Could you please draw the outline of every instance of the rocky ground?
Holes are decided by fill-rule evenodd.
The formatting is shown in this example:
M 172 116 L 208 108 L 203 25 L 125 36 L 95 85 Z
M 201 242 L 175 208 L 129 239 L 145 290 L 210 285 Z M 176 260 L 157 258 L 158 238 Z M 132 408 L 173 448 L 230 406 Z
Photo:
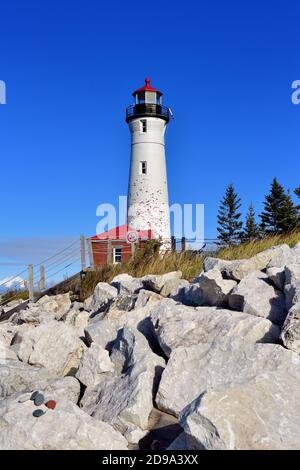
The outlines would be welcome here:
M 300 243 L 292 249 L 284 244 L 265 251 L 247 260 L 226 261 L 213 258 L 206 258 L 204 270 L 192 284 L 183 279 L 180 272 L 146 276 L 138 280 L 124 273 L 116 277 L 111 284 L 99 283 L 92 296 L 83 303 L 71 302 L 69 293 L 43 298 L 0 323 L 0 449 L 248 449 L 300 449 Z

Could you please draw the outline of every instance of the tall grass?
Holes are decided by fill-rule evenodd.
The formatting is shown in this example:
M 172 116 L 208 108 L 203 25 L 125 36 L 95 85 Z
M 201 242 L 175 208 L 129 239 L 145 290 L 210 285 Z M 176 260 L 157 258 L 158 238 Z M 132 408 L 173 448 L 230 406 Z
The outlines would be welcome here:
M 296 243 L 300 241 L 300 231 L 296 230 L 287 234 L 275 235 L 265 237 L 262 239 L 255 240 L 231 246 L 221 249 L 216 253 L 216 257 L 223 259 L 229 260 L 240 259 L 246 259 L 250 258 L 260 252 L 280 244 L 287 244 L 292 248 Z

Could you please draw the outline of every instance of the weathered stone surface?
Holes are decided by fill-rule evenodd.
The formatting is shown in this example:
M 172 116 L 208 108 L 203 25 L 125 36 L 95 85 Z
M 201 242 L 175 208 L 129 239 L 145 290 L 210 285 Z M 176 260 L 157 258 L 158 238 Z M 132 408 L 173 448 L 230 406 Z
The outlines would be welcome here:
M 152 352 L 149 347 L 146 339 L 136 330 L 132 328 L 126 328 L 120 333 L 112 353 L 111 358 L 115 365 L 115 370 L 122 375 L 101 381 L 96 387 L 91 387 L 87 389 L 82 399 L 81 404 L 84 410 L 95 418 L 106 422 L 110 422 L 115 428 L 121 431 L 129 442 L 133 443 L 134 436 L 140 436 L 139 430 L 143 430 L 147 429 L 149 417 L 153 404 L 153 392 L 154 384 L 161 373 L 164 366 L 164 360 Z
M 70 326 L 62 322 L 53 321 L 38 326 L 32 329 L 26 330 L 22 333 L 17 333 L 14 338 L 12 343 L 12 347 L 20 359 L 24 362 L 41 367 L 45 367 L 57 375 L 66 375 L 78 368 L 79 362 L 85 348 L 84 344 L 78 337 L 76 330 Z
M 188 281 L 184 279 L 180 279 L 176 278 L 174 279 L 170 279 L 166 281 L 163 287 L 160 292 L 161 296 L 165 297 L 169 297 L 179 299 L 181 295 L 181 294 L 184 290 L 186 288 L 190 285 Z
M 275 266 L 270 261 L 279 256 L 283 257 L 290 252 L 289 246 L 285 244 L 279 245 L 266 250 L 256 255 L 249 259 L 233 260 L 232 261 L 209 257 L 205 259 L 204 266 L 204 270 L 208 271 L 212 269 L 218 269 L 222 273 L 225 278 L 239 281 L 253 271 L 265 269 L 267 266 L 272 267 Z
M 111 302 L 118 294 L 118 290 L 113 286 L 107 283 L 103 282 L 99 282 L 96 287 L 93 294 L 85 301 L 84 306 L 84 310 L 91 312 L 99 312 L 106 308 Z
M 156 398 L 156 402 L 159 408 L 165 411 L 178 416 L 182 409 L 198 397 L 217 387 L 232 383 L 242 383 L 260 374 L 273 372 L 279 376 L 287 374 L 291 374 L 300 379 L 300 357 L 279 345 L 267 344 L 247 344 L 241 339 L 218 340 L 211 344 L 202 344 L 186 348 L 180 347 L 174 350 L 163 373 Z
M 103 375 L 108 373 L 112 374 L 114 370 L 114 366 L 110 359 L 108 351 L 96 343 L 92 343 L 90 347 L 84 354 L 81 359 L 80 363 L 79 368 L 76 374 L 76 378 L 87 387 L 92 387 L 98 384 L 103 379 Z
M 273 284 L 278 290 L 283 291 L 285 283 L 285 268 L 271 267 L 266 270 L 266 274 Z
M 280 292 L 275 290 L 273 286 L 268 283 L 268 276 L 260 271 L 254 271 L 243 278 L 241 282 L 233 289 L 228 299 L 230 307 L 235 310 L 242 311 L 249 314 L 266 318 L 278 325 L 282 325 L 286 317 L 285 300 L 283 294 Z
M 299 410 L 300 391 L 299 386 L 299 364 L 293 362 L 292 370 L 266 371 L 243 382 L 237 383 L 231 383 L 209 390 L 197 399 L 182 412 L 180 422 L 185 431 L 188 449 L 220 450 L 224 449 L 237 450 L 299 450 L 299 435 L 300 431 Z
M 164 299 L 158 304 L 152 307 L 151 316 L 151 321 L 161 347 L 166 355 L 169 356 L 172 350 L 179 346 L 183 346 L 187 347 L 201 343 L 211 343 L 215 340 L 220 340 L 225 337 L 233 338 L 238 337 L 242 338 L 245 343 L 249 342 L 253 343 L 258 342 L 277 342 L 280 332 L 280 328 L 266 319 L 260 318 L 243 313 L 212 307 L 203 307 L 193 308 L 178 304 L 170 299 Z
M 36 408 L 32 401 L 21 403 L 8 399 L 1 403 L 0 412 L 0 449 L 15 450 L 99 450 L 127 450 L 127 443 L 120 433 L 113 429 L 109 424 L 93 419 L 81 410 L 74 403 L 64 400 L 58 400 L 55 410 L 46 409 L 44 404 L 42 408 L 47 412 L 44 415 L 37 419 L 31 415 Z
M 199 288 L 199 284 L 198 283 L 194 283 L 189 286 L 185 287 L 182 292 L 180 298 L 180 302 L 188 306 L 193 306 L 195 307 L 203 305 L 204 301 L 203 296 L 203 291 Z M 173 299 L 177 301 L 177 298 Z
M 114 277 L 111 283 L 111 285 L 117 288 L 119 294 L 131 294 L 138 293 L 143 286 L 143 284 L 141 280 L 133 277 L 132 276 L 125 273 L 124 273 Z
M 65 323 L 70 325 L 75 328 L 78 333 L 78 336 L 83 337 L 85 334 L 84 330 L 88 325 L 89 321 L 90 313 L 83 310 L 71 309 L 67 315 L 65 321 Z
M 161 275 L 148 275 L 141 278 L 141 280 L 145 289 L 151 290 L 157 293 L 160 293 L 164 286 L 167 281 L 174 279 L 181 279 L 182 277 L 182 272 L 180 271 L 173 271 L 175 272 L 171 272 Z
M 135 309 L 139 309 L 145 307 L 146 305 L 150 306 L 148 305 L 154 304 L 162 300 L 162 296 L 154 292 L 147 290 L 143 289 L 139 291 L 135 304 Z
M 87 344 L 90 345 L 94 342 L 103 348 L 106 349 L 111 342 L 116 338 L 117 329 L 117 325 L 114 324 L 114 322 L 104 319 L 89 324 L 85 329 L 85 336 Z
M 47 295 L 38 300 L 37 305 L 42 305 L 44 310 L 49 311 L 54 311 L 55 313 L 55 318 L 58 320 L 62 318 L 69 311 L 71 307 L 71 302 L 69 293 L 64 293 L 66 294 L 60 294 L 49 297 Z
M 285 248 L 282 252 L 278 252 L 277 255 L 272 258 L 268 264 L 267 268 L 274 267 L 283 268 L 287 265 L 292 264 L 299 264 L 300 262 L 300 251 L 298 246 L 296 245 L 295 247 L 291 249 L 289 248 Z
M 291 307 L 289 311 L 282 329 L 281 335 L 280 337 L 285 347 L 300 354 L 300 301 Z
M 288 311 L 294 304 L 300 301 L 300 264 L 291 264 L 285 267 L 285 285 L 284 290 L 286 302 L 286 307 Z
M 229 294 L 237 284 L 235 280 L 227 280 L 223 279 L 220 270 L 214 269 L 200 275 L 200 276 L 196 281 L 202 293 L 202 303 L 198 305 L 219 306 L 226 306 Z

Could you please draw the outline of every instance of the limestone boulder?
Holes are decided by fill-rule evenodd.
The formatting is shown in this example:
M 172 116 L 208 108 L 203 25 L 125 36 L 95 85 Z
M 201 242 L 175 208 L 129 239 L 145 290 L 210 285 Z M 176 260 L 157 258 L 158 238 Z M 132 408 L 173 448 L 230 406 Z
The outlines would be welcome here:
M 182 272 L 180 271 L 173 271 L 175 272 L 170 272 L 165 274 L 159 275 L 147 275 L 141 278 L 144 288 L 153 291 L 157 293 L 160 293 L 164 286 L 166 282 L 175 279 L 181 279 L 182 277 Z
M 142 289 L 143 285 L 142 281 L 141 280 L 130 275 L 125 273 L 118 275 L 114 277 L 111 283 L 113 287 L 117 288 L 119 294 L 132 294 L 137 293 Z
M 294 304 L 300 301 L 300 264 L 291 264 L 285 267 L 285 285 L 284 290 L 286 302 L 286 307 L 288 311 Z
M 114 366 L 109 356 L 109 352 L 96 343 L 92 343 L 90 347 L 83 355 L 80 362 L 76 377 L 81 383 L 87 387 L 92 387 L 100 383 L 103 378 L 103 374 L 110 375 L 114 372 Z
M 178 300 L 180 300 L 185 289 L 186 288 L 190 285 L 188 281 L 184 279 L 180 279 L 174 278 L 176 279 L 170 279 L 166 281 L 163 287 L 160 292 L 160 295 L 164 297 L 168 297 L 175 298 Z
M 200 275 L 200 276 L 197 280 L 199 288 L 202 293 L 202 303 L 199 305 L 218 306 L 226 306 L 228 302 L 228 296 L 229 294 L 237 284 L 237 282 L 233 280 L 229 280 L 223 279 L 221 272 L 217 269 L 213 269 Z
M 269 284 L 267 275 L 259 271 L 253 271 L 253 272 L 244 277 L 241 282 L 237 285 L 229 295 L 228 301 L 231 308 L 235 310 L 242 311 L 249 314 L 269 319 L 272 322 L 281 326 L 285 320 L 286 314 L 285 302 L 284 295 L 280 292 L 275 290 L 273 286 Z
M 152 325 L 160 346 L 166 355 L 170 356 L 171 351 L 180 346 L 188 347 L 202 343 L 211 343 L 215 340 L 220 340 L 225 337 L 233 339 L 237 337 L 243 338 L 244 344 L 259 342 L 277 342 L 280 334 L 280 328 L 266 319 L 253 316 L 244 313 L 213 307 L 202 307 L 194 308 L 185 306 L 177 303 L 170 299 L 165 299 L 151 309 L 151 319 Z
M 78 369 L 80 359 L 85 349 L 85 345 L 79 338 L 75 329 L 67 324 L 60 322 L 54 321 L 40 325 L 36 327 L 15 335 L 12 342 L 12 347 L 20 360 L 26 363 L 40 367 L 44 367 L 58 376 L 63 376 L 72 373 Z
M 266 270 L 266 273 L 268 277 L 276 289 L 282 291 L 284 290 L 285 280 L 285 268 L 271 267 Z
M 84 309 L 89 312 L 97 313 L 102 311 L 117 297 L 118 293 L 117 288 L 107 283 L 103 282 L 99 282 L 96 287 L 92 295 L 85 301 L 84 305 Z
M 121 434 L 108 424 L 92 418 L 72 402 L 65 400 L 58 400 L 56 408 L 52 410 L 42 407 L 46 413 L 39 418 L 33 417 L 32 413 L 36 408 L 31 400 L 21 403 L 9 399 L 1 403 L 0 412 L 0 450 L 7 450 L 123 450 L 127 450 L 127 442 Z
M 285 347 L 300 354 L 300 301 L 293 305 L 289 311 L 282 329 L 280 337 Z
M 206 394 L 210 390 L 233 383 L 243 383 L 261 374 L 273 373 L 279 377 L 290 374 L 300 379 L 300 358 L 296 353 L 287 350 L 280 345 L 268 344 L 246 344 L 241 337 L 237 339 L 228 339 L 215 341 L 211 344 L 207 343 L 188 347 L 180 347 L 174 350 L 162 375 L 156 399 L 157 407 L 162 410 L 178 416 L 182 409 L 198 397 Z

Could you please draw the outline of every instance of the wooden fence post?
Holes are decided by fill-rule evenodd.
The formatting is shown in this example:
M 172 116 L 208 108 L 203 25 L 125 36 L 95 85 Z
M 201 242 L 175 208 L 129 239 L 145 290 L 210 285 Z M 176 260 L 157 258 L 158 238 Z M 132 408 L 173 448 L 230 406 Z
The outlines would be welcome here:
M 184 237 L 182 237 L 181 242 L 181 251 L 184 252 L 186 251 L 186 238 Z
M 29 301 L 32 302 L 33 302 L 34 298 L 33 287 L 33 266 L 34 265 L 30 264 L 28 266 L 28 283 Z
M 81 258 L 81 267 L 82 271 L 85 271 L 86 269 L 86 258 L 85 241 L 85 236 L 83 235 L 80 236 L 80 240 Z
M 132 257 L 134 257 L 136 249 L 136 243 L 131 243 L 131 253 Z
M 113 260 L 112 259 L 112 243 L 110 239 L 107 244 L 107 265 L 112 264 Z
M 43 291 L 45 288 L 45 268 L 42 264 L 40 267 L 40 278 L 39 287 L 40 291 Z
M 175 236 L 171 236 L 171 249 L 172 251 L 176 251 L 176 240 Z
M 92 246 L 92 242 L 91 239 L 88 239 L 88 248 L 90 264 L 91 269 L 94 270 L 95 266 L 94 262 L 94 258 Z

